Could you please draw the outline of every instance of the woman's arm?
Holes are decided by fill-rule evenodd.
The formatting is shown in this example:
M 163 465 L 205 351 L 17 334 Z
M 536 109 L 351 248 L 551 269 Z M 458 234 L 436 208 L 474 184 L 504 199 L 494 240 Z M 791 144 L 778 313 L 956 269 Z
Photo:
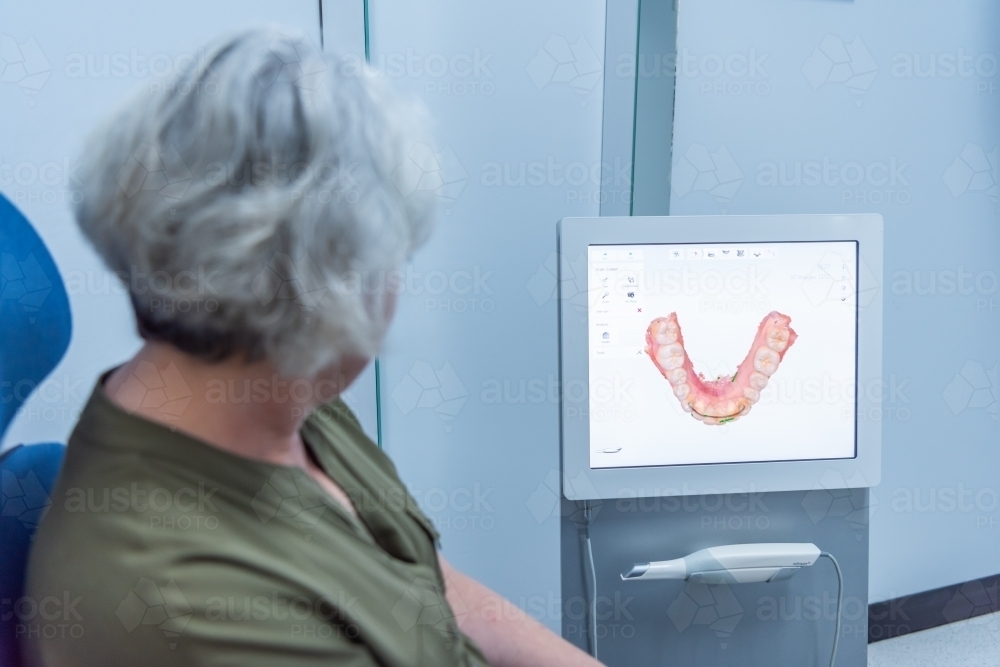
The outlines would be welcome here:
M 552 632 L 512 603 L 478 582 L 456 570 L 439 553 L 439 560 L 445 578 L 447 599 L 455 614 L 460 629 L 477 643 L 489 661 L 497 667 L 599 667 L 601 663 Z

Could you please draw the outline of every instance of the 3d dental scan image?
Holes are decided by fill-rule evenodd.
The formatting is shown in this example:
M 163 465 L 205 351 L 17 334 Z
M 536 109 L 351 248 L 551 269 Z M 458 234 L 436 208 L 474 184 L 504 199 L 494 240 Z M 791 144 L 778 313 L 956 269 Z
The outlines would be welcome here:
M 858 241 L 795 242 L 778 240 L 766 243 L 590 245 L 589 367 L 591 460 L 594 467 L 848 458 L 855 456 L 855 434 L 859 312 Z M 615 385 L 630 387 L 629 419 L 610 419 Z
M 100 0 L 0 0 L 0 667 L 1000 667 L 1000 0 Z
M 720 425 L 735 421 L 749 413 L 752 406 L 760 400 L 760 392 L 767 387 L 768 379 L 775 373 L 788 348 L 794 343 L 798 336 L 790 326 L 791 318 L 772 310 L 760 323 L 747 356 L 732 375 L 720 375 L 711 381 L 701 373 L 696 373 L 684 347 L 684 342 L 676 314 L 654 320 L 647 329 L 645 350 L 659 371 L 669 382 L 683 410 L 706 425 Z

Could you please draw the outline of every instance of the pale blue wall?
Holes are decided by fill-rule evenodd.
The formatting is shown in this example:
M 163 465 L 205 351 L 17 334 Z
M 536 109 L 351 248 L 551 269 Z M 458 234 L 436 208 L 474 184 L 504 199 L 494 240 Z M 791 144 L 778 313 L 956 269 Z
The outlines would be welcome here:
M 79 197 L 78 158 L 86 134 L 134 89 L 161 85 L 207 41 L 239 28 L 271 22 L 301 31 L 319 43 L 318 7 L 315 0 L 222 0 L 216 1 L 180 0 L 167 3 L 138 3 L 125 0 L 103 0 L 99 3 L 23 2 L 0 0 L 0 34 L 6 41 L 0 64 L 6 74 L 0 81 L 0 191 L 28 217 L 49 248 L 68 288 L 73 319 L 73 336 L 65 358 L 23 408 L 4 438 L 3 447 L 22 442 L 65 441 L 99 373 L 126 360 L 140 346 L 127 297 L 80 234 L 71 214 L 71 201 Z M 18 64 L 35 77 L 21 76 Z
M 604 3 L 599 1 L 534 3 L 374 2 L 370 3 L 371 49 L 375 66 L 385 57 L 386 73 L 401 89 L 423 100 L 434 118 L 445 180 L 438 233 L 412 264 L 413 289 L 404 295 L 382 368 L 385 441 L 406 479 L 442 532 L 445 554 L 461 567 L 525 606 L 532 605 L 544 622 L 558 629 L 559 559 L 556 469 L 558 465 L 557 405 L 552 387 L 556 377 L 555 222 L 564 215 L 596 215 L 599 185 L 593 175 L 600 161 Z M 176 58 L 215 36 L 249 23 L 274 22 L 300 29 L 319 41 L 318 2 L 173 2 L 169 6 L 113 2 L 85 8 L 42 2 L 28 4 L 0 0 L 0 34 L 10 35 L 20 47 L 34 39 L 43 58 L 30 66 L 49 73 L 36 91 L 16 80 L 1 82 L 0 168 L 0 190 L 25 211 L 49 246 L 70 289 L 75 331 L 69 352 L 48 383 L 47 392 L 35 394 L 9 432 L 4 444 L 66 439 L 98 373 L 126 359 L 138 346 L 127 300 L 76 229 L 68 203 L 78 188 L 71 171 L 86 132 L 131 89 L 163 80 L 131 64 L 121 75 L 67 74 L 67 62 L 79 54 L 98 63 L 117 54 Z M 419 362 L 453 370 L 456 396 L 465 397 L 453 420 L 445 421 L 431 407 L 406 410 L 409 384 L 392 396 L 408 372 L 420 378 Z M 490 177 L 509 163 L 515 171 L 541 168 L 541 183 L 528 173 L 525 183 L 493 185 Z M 483 390 L 494 382 L 515 387 L 514 395 L 496 405 Z M 519 402 L 516 387 L 534 381 L 544 384 L 542 403 L 532 393 Z M 51 163 L 62 169 L 44 182 L 29 174 Z M 326 3 L 328 24 L 344 12 L 347 1 Z M 25 165 L 23 183 L 11 176 L 17 165 Z M 326 35 L 335 41 L 339 26 L 326 25 Z
M 418 277 L 403 297 L 382 362 L 383 443 L 442 534 L 444 552 L 455 564 L 524 606 L 557 630 L 560 586 L 558 499 L 558 406 L 549 388 L 558 375 L 554 263 L 556 220 L 569 215 L 598 215 L 598 179 L 590 177 L 600 162 L 604 1 L 471 3 L 463 0 L 414 2 L 375 0 L 370 4 L 371 60 L 376 67 L 384 57 L 388 73 L 402 89 L 420 96 L 434 117 L 446 188 L 437 233 L 412 264 Z M 393 61 L 412 55 L 411 73 L 394 74 Z M 426 407 L 414 407 L 423 381 Z M 540 394 L 531 394 L 528 383 L 545 387 Z M 440 76 L 433 76 L 442 62 L 451 63 Z M 442 277 L 454 282 L 438 294 Z M 524 184 L 515 182 L 523 163 Z M 503 178 L 504 165 L 509 165 L 510 183 Z M 478 51 L 481 71 L 473 71 Z M 493 184 L 499 168 L 502 184 Z M 442 383 L 441 395 L 430 385 Z M 489 391 L 501 386 L 499 398 Z
M 879 212 L 885 219 L 885 392 L 881 417 L 884 432 L 882 482 L 872 493 L 870 592 L 873 602 L 1000 572 L 1000 507 L 997 502 L 1000 449 L 997 427 L 997 364 L 1000 359 L 1000 289 L 1000 224 L 996 193 L 1000 98 L 1000 6 L 985 0 L 948 3 L 921 1 L 699 1 L 680 4 L 679 37 L 681 71 L 678 77 L 674 153 L 674 168 L 695 143 L 715 152 L 724 147 L 708 170 L 736 167 L 742 180 L 733 193 L 673 185 L 671 214 Z M 786 177 L 793 177 L 795 164 L 834 163 L 852 180 L 859 164 L 871 171 L 857 184 L 765 184 L 770 165 L 786 164 Z M 829 53 L 853 43 L 854 91 L 840 81 L 820 48 L 826 39 Z M 743 75 L 739 57 L 731 59 L 735 75 L 715 71 L 732 56 L 756 57 L 759 69 Z M 938 68 L 935 76 L 922 77 L 904 70 L 904 63 L 918 61 L 923 72 L 933 57 Z M 938 293 L 922 295 L 906 286 L 911 279 L 926 287 L 934 275 Z M 968 274 L 965 293 L 948 286 L 960 270 Z M 957 158 L 966 150 L 967 162 L 984 161 L 976 177 Z M 972 58 L 956 70 L 960 53 Z M 907 498 L 919 499 L 919 506 L 906 505 Z

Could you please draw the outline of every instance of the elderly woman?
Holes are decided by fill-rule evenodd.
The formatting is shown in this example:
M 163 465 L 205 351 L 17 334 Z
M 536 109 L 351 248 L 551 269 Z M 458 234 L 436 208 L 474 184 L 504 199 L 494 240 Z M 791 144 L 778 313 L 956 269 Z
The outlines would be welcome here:
M 75 213 L 81 228 L 110 268 L 128 284 L 143 345 L 134 358 L 100 378 L 70 440 L 64 468 L 31 555 L 28 598 L 39 606 L 21 632 L 30 663 L 55 666 L 332 665 L 535 665 L 549 667 L 598 663 L 447 563 L 437 551 L 438 534 L 405 490 L 390 460 L 368 439 L 339 397 L 376 353 L 394 311 L 393 281 L 387 279 L 429 235 L 433 212 L 432 192 L 414 185 L 402 164 L 422 143 L 416 114 L 372 76 L 324 57 L 304 42 L 260 29 L 219 44 L 170 85 L 131 100 L 96 132 L 85 153 L 85 194 Z

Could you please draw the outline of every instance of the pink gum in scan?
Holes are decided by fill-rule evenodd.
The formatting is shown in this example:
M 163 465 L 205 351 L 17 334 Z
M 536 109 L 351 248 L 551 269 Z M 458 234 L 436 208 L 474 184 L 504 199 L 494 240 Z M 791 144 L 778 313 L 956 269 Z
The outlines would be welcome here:
M 748 353 L 734 375 L 709 380 L 694 372 L 692 363 L 686 352 L 680 327 L 675 313 L 653 320 L 648 327 L 646 335 L 646 351 L 659 371 L 669 382 L 684 411 L 708 425 L 719 425 L 735 421 L 748 414 L 789 349 L 798 337 L 790 327 L 791 317 L 772 311 L 762 319 Z

